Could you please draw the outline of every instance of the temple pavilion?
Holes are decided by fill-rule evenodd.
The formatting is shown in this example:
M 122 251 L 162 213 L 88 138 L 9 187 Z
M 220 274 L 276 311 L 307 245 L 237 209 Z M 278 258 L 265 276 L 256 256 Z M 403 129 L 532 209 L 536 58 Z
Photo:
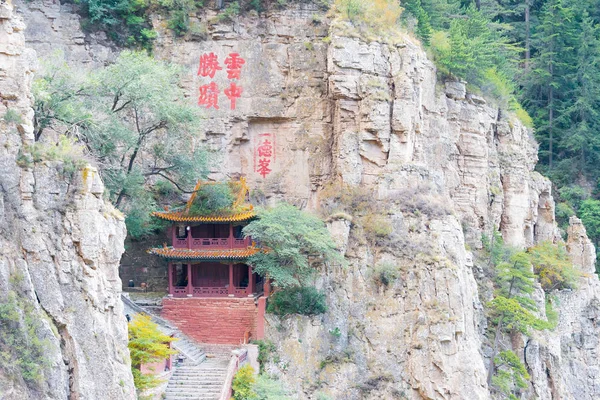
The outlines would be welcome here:
M 172 223 L 167 232 L 172 245 L 149 249 L 150 253 L 162 258 L 167 262 L 168 268 L 169 296 L 177 298 L 190 297 L 254 297 L 262 293 L 262 278 L 253 272 L 252 267 L 246 262 L 249 257 L 259 251 L 250 237 L 243 238 L 242 228 L 257 216 L 248 200 L 248 187 L 243 177 L 238 181 L 228 182 L 235 197 L 231 208 L 213 213 L 194 213 L 194 204 L 203 185 L 214 185 L 219 183 L 209 182 L 198 182 L 192 195 L 184 207 L 180 209 L 154 212 L 153 216 Z

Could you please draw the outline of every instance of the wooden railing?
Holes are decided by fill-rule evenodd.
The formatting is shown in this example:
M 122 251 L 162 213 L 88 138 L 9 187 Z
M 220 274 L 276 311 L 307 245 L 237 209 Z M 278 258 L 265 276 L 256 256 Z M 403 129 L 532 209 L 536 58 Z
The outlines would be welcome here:
M 194 297 L 229 297 L 230 293 L 229 292 L 228 287 L 223 286 L 219 287 L 191 287 L 191 293 L 188 292 L 188 287 L 184 286 L 174 286 L 170 294 L 174 297 L 182 298 L 186 297 L 190 294 Z M 232 293 L 234 297 L 246 297 L 248 293 L 247 287 L 235 287 Z
M 176 248 L 199 249 L 223 249 L 246 248 L 252 244 L 251 237 L 239 239 L 235 238 L 194 238 L 189 236 L 185 238 L 173 238 L 173 247 Z

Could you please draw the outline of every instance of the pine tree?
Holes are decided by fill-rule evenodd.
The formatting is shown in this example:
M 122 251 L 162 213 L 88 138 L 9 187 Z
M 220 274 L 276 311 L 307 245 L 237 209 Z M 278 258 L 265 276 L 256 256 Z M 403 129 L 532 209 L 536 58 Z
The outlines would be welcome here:
M 572 82 L 573 88 L 568 94 L 562 114 L 561 124 L 566 132 L 560 143 L 560 149 L 564 151 L 562 158 L 572 159 L 573 173 L 580 176 L 570 176 L 572 181 L 584 174 L 594 180 L 599 176 L 595 167 L 600 159 L 600 102 L 600 42 L 598 38 L 598 29 L 585 9 L 582 14 L 579 33 L 575 68 L 564 78 L 568 82 Z
M 573 72 L 574 66 L 576 35 L 576 23 L 573 9 L 566 6 L 564 0 L 549 0 L 542 9 L 539 26 L 533 36 L 532 41 L 537 51 L 531 70 L 526 78 L 523 102 L 536 123 L 538 139 L 541 145 L 540 153 L 547 161 L 548 170 L 552 171 L 555 151 L 555 142 L 559 141 L 562 135 L 556 121 L 560 117 L 559 110 L 564 109 L 564 94 L 570 92 L 569 84 L 565 77 Z

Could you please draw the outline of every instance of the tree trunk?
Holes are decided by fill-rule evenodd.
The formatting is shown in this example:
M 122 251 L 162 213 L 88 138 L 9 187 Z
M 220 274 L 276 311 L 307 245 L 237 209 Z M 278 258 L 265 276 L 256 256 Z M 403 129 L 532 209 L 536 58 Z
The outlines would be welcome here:
M 525 36 L 526 34 L 525 41 L 525 69 L 528 70 L 530 62 L 530 7 L 529 0 L 525 0 Z
M 492 352 L 490 358 L 489 366 L 487 383 L 490 388 L 492 384 L 492 378 L 494 374 L 495 367 L 495 363 L 494 359 L 496 355 L 499 343 L 499 339 L 502 327 L 503 317 L 501 317 L 498 324 L 495 334 L 494 344 L 492 348 Z
M 549 101 L 548 106 L 549 104 L 549 169 L 552 170 L 553 164 L 553 119 L 554 115 L 553 110 L 553 88 L 554 87 L 550 86 L 549 93 Z M 553 67 L 550 67 L 551 72 Z

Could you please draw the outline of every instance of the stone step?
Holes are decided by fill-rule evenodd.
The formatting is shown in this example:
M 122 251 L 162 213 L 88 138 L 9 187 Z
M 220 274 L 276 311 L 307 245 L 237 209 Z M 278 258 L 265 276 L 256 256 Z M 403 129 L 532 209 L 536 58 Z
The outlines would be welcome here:
M 173 383 L 175 384 L 170 384 L 166 387 L 169 389 L 184 389 L 188 390 L 193 391 L 200 388 L 209 389 L 215 389 L 215 388 L 219 390 L 222 388 L 222 385 L 218 383 L 213 384 L 201 383 L 191 383 L 185 384 Z
M 197 379 L 179 379 L 173 380 L 169 382 L 169 386 L 172 385 L 176 386 L 189 385 L 210 385 L 208 386 L 216 385 L 220 385 L 222 380 L 224 380 L 225 376 L 220 377 L 209 377 Z
M 173 375 L 173 380 L 188 379 L 218 379 L 223 378 L 227 375 L 224 373 L 210 373 L 208 374 L 181 374 Z
M 184 380 L 217 380 L 223 378 L 225 378 L 226 374 L 224 373 L 207 373 L 205 374 L 181 374 L 173 375 L 172 378 L 173 381 Z
M 220 398 L 220 395 L 207 394 L 205 395 L 197 395 L 197 397 L 193 397 L 194 400 L 216 400 Z M 191 398 L 187 397 L 184 397 L 174 394 L 170 395 L 166 395 L 165 399 L 168 400 L 188 400 Z
M 217 395 L 221 394 L 221 390 L 204 390 L 206 389 L 200 390 L 193 390 L 185 389 L 175 390 L 171 390 L 167 389 L 165 393 L 168 395 L 171 394 L 176 394 L 183 397 L 193 397 L 200 394 Z
M 179 387 L 175 386 L 169 386 L 165 389 L 167 393 L 176 393 L 174 392 L 180 393 L 184 392 L 189 393 L 213 393 L 221 391 L 221 387 L 217 386 L 206 386 L 203 385 L 194 387 L 184 386 Z
M 194 373 L 199 374 L 211 372 L 226 372 L 228 368 L 220 367 L 206 367 L 200 368 L 195 366 L 193 367 L 182 367 L 176 368 L 174 373 Z

